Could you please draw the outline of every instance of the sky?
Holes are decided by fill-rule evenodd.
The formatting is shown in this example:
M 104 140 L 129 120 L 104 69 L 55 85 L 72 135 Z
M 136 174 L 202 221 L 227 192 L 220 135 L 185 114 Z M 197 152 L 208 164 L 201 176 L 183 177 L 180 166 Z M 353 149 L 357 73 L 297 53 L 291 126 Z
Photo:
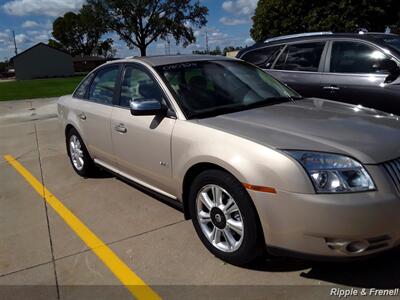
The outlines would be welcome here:
M 12 30 L 15 31 L 18 52 L 21 52 L 40 42 L 47 42 L 51 36 L 53 20 L 69 11 L 78 11 L 86 0 L 0 0 L 0 61 L 14 57 L 14 45 L 12 37 Z M 194 31 L 197 42 L 185 48 L 172 42 L 170 44 L 170 54 L 190 53 L 194 50 L 204 50 L 206 46 L 205 35 L 208 34 L 209 48 L 213 49 L 217 46 L 222 48 L 226 46 L 244 46 L 254 43 L 249 34 L 251 26 L 251 18 L 254 13 L 258 0 L 200 0 L 201 4 L 209 7 L 208 23 L 206 27 Z M 110 34 L 114 41 L 114 46 L 117 51 L 117 57 L 140 55 L 138 49 L 129 49 L 123 41 L 119 40 L 118 35 Z M 156 41 L 148 47 L 148 55 L 166 54 L 166 43 L 162 41 Z

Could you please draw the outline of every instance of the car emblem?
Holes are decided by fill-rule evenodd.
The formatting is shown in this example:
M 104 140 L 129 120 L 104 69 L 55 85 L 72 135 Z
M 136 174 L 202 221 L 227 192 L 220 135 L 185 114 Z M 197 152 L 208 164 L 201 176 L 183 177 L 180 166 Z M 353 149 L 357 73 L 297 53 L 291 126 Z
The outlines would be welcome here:
M 216 214 L 215 217 L 216 220 L 219 224 L 222 220 L 222 219 L 220 215 L 218 214 Z

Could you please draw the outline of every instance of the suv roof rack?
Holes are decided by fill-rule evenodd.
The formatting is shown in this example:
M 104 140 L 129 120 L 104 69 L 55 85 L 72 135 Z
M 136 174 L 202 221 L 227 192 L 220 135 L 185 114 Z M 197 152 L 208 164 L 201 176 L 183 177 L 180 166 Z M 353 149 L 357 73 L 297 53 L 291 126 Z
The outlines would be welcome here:
M 316 36 L 322 35 L 333 34 L 333 32 L 329 31 L 325 31 L 321 32 L 316 32 L 304 33 L 294 34 L 282 36 L 270 38 L 265 40 L 264 43 L 267 43 L 275 41 L 283 40 L 293 38 L 301 37 Z

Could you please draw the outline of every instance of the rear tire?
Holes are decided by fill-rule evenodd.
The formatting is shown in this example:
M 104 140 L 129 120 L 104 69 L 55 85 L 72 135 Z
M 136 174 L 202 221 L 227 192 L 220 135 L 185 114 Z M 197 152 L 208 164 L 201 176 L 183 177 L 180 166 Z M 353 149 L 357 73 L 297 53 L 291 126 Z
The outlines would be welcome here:
M 248 193 L 239 181 L 229 173 L 219 170 L 210 170 L 202 173 L 195 178 L 192 184 L 189 195 L 189 207 L 194 227 L 201 240 L 208 250 L 217 257 L 229 263 L 236 265 L 246 265 L 265 254 L 265 245 L 261 227 L 255 207 Z
M 72 166 L 76 173 L 83 177 L 88 177 L 94 174 L 97 170 L 96 166 L 91 158 L 83 141 L 76 129 L 73 128 L 68 131 L 66 138 L 67 152 L 71 162 Z

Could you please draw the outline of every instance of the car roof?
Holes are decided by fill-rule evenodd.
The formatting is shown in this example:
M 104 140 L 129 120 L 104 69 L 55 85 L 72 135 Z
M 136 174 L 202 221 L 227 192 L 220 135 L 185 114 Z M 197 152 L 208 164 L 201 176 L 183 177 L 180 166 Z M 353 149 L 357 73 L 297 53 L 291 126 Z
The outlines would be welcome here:
M 165 65 L 184 63 L 193 62 L 204 61 L 227 60 L 235 60 L 235 59 L 222 56 L 206 55 L 160 55 L 158 56 L 134 57 L 130 57 L 123 59 L 114 61 L 111 63 L 141 61 L 153 67 Z
M 333 39 L 346 38 L 353 39 L 364 40 L 376 43 L 382 45 L 384 38 L 399 37 L 399 35 L 393 34 L 372 32 L 364 33 L 363 34 L 357 33 L 343 33 L 321 32 L 316 32 L 314 33 L 306 33 L 275 37 L 266 40 L 255 44 L 240 51 L 237 57 L 239 57 L 250 50 L 276 45 L 287 43 L 306 41 L 318 40 L 326 38 L 329 39 Z

